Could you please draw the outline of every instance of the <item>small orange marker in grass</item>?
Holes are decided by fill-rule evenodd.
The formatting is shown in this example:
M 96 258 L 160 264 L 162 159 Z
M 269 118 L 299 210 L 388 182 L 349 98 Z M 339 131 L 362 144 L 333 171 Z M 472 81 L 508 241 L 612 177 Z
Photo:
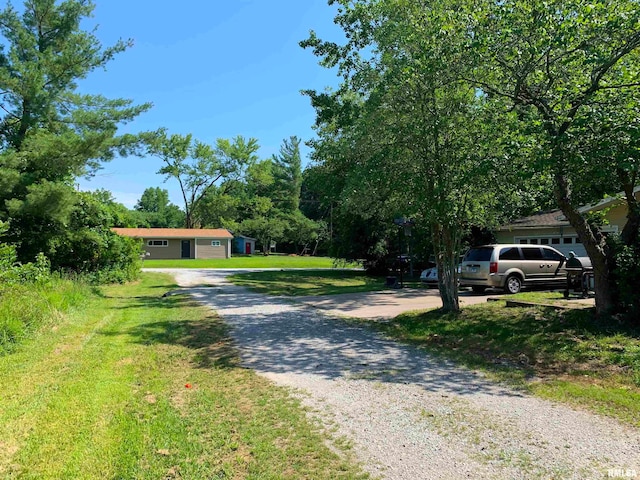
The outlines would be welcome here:
M 188 384 L 185 384 L 185 388 L 189 389 L 193 387 L 192 386 L 190 383 L 186 383 Z

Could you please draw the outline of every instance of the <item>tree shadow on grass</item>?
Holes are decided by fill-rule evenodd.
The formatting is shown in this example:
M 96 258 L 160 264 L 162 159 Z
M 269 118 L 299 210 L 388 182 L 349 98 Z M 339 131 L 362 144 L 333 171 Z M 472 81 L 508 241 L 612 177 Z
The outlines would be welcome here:
M 210 315 L 200 320 L 183 319 L 179 318 L 145 323 L 118 331 L 104 330 L 97 333 L 106 336 L 129 336 L 131 342 L 142 345 L 176 345 L 189 349 L 193 354 L 191 360 L 196 367 L 205 369 L 220 368 L 234 368 L 239 366 L 239 359 L 237 350 L 229 334 L 229 329 L 216 315 Z M 201 307 L 198 303 L 187 297 L 176 297 L 169 299 L 159 299 L 152 297 L 137 297 L 135 304 L 118 308 L 135 308 L 146 307 L 150 309 L 159 308 L 166 308 Z
M 207 369 L 216 368 L 234 368 L 239 366 L 239 360 L 236 348 L 228 334 L 228 328 L 216 318 L 209 317 L 201 321 L 185 320 L 173 320 L 149 323 L 129 329 L 126 333 L 133 338 L 134 343 L 147 345 L 160 344 L 177 345 L 187 348 L 193 352 L 192 362 L 199 368 Z
M 445 313 L 437 310 L 416 314 L 403 314 L 380 328 L 415 345 L 430 347 L 473 366 L 482 365 L 498 370 L 504 366 L 525 372 L 527 376 L 544 377 L 570 373 L 588 365 L 591 370 L 606 373 L 616 369 L 638 369 L 636 353 L 640 338 L 638 329 L 621 324 L 612 320 L 596 321 L 591 310 L 577 310 L 561 311 L 550 308 L 527 307 L 506 309 L 497 307 L 492 309 L 465 309 L 461 314 Z

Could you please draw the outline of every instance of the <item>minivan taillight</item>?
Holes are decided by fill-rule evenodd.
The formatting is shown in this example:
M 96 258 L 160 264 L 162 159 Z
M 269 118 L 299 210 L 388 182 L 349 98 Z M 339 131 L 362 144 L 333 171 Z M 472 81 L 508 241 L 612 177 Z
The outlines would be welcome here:
M 498 271 L 498 262 L 490 262 L 489 269 L 489 273 L 492 274 L 496 274 Z

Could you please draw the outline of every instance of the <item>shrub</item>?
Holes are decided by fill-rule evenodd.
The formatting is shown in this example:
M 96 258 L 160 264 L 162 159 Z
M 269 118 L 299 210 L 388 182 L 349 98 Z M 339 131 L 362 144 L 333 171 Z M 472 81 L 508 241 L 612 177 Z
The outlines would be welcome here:
M 17 254 L 14 246 L 4 244 L 0 244 L 0 292 L 5 288 L 21 284 L 42 284 L 48 282 L 50 278 L 50 264 L 47 258 L 43 254 L 39 254 L 34 263 L 28 263 L 23 265 L 17 262 Z
M 109 228 L 85 228 L 70 232 L 64 237 L 58 237 L 55 244 L 50 248 L 53 253 L 52 266 L 55 270 L 80 275 L 92 283 L 122 283 L 137 279 L 140 271 L 142 246 L 139 240 L 123 237 L 114 233 Z

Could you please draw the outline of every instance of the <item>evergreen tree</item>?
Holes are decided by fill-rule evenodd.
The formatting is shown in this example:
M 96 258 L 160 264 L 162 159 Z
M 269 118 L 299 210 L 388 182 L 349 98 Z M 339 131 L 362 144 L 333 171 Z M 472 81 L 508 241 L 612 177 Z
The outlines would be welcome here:
M 292 136 L 289 140 L 284 140 L 278 155 L 273 155 L 273 174 L 274 180 L 272 201 L 273 200 L 276 208 L 286 213 L 294 213 L 299 209 L 302 181 L 301 158 L 299 145 L 300 141 L 296 136 Z
M 83 95 L 77 92 L 77 82 L 96 69 L 103 68 L 116 55 L 131 45 L 131 41 L 119 41 L 113 47 L 104 48 L 93 33 L 81 29 L 81 23 L 93 12 L 94 4 L 87 0 L 27 0 L 21 13 L 10 4 L 0 14 L 0 33 L 2 40 L 0 51 L 0 83 L 2 114 L 0 118 L 0 219 L 10 221 L 6 239 L 16 245 L 20 261 L 31 261 L 39 251 L 55 257 L 81 199 L 73 187 L 75 177 L 90 174 L 98 168 L 101 162 L 110 160 L 117 154 L 128 154 L 135 150 L 139 139 L 133 135 L 117 135 L 118 126 L 131 120 L 151 106 L 147 104 L 136 106 L 126 99 L 109 100 L 99 95 Z

